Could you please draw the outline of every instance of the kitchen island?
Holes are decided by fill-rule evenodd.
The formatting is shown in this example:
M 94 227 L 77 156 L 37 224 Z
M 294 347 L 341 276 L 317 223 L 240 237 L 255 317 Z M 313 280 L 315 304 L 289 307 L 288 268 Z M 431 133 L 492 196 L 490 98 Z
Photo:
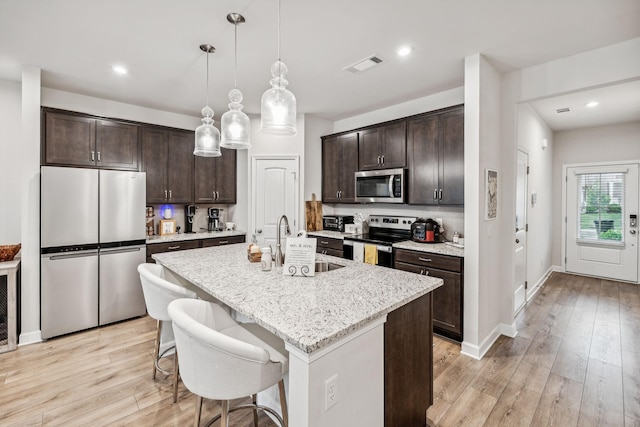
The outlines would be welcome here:
M 155 260 L 176 275 L 282 338 L 290 357 L 288 389 L 290 427 L 341 426 L 425 425 L 425 409 L 431 404 L 432 376 L 431 341 L 431 292 L 442 284 L 442 280 L 369 265 L 318 254 L 316 259 L 345 266 L 336 270 L 319 273 L 314 277 L 290 277 L 282 275 L 282 267 L 263 273 L 259 264 L 247 261 L 246 245 L 238 244 L 152 255 Z M 335 395 L 327 396 L 327 381 L 337 384 Z

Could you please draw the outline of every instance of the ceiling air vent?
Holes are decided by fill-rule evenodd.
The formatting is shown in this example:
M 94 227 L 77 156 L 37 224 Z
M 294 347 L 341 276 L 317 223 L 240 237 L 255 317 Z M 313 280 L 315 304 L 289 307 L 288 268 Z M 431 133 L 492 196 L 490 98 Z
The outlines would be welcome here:
M 383 61 L 374 54 L 342 69 L 354 73 L 358 73 L 364 71 L 373 67 L 381 63 Z
M 560 108 L 556 109 L 556 113 L 559 114 L 569 112 L 571 111 L 569 107 L 562 107 L 564 108 Z

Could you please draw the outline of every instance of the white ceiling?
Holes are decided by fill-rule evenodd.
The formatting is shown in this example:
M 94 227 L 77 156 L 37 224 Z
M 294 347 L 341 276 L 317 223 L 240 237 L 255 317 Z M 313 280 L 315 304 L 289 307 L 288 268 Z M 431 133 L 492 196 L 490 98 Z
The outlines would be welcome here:
M 298 112 L 336 120 L 464 85 L 464 57 L 482 52 L 500 72 L 508 72 L 612 44 L 640 36 L 640 0 L 547 0 L 525 1 L 503 0 L 347 0 L 282 0 L 281 58 L 289 67 L 289 87 L 298 99 Z M 43 86 L 154 108 L 197 116 L 205 103 L 206 55 L 197 47 L 204 42 L 214 45 L 218 51 L 210 57 L 210 102 L 218 118 L 227 108 L 227 95 L 233 84 L 233 26 L 226 21 L 227 12 L 242 12 L 248 23 L 238 28 L 238 85 L 244 94 L 245 112 L 259 114 L 260 95 L 269 87 L 270 67 L 277 57 L 277 0 L 100 0 L 0 0 L 0 78 L 19 81 L 22 65 L 41 67 Z M 374 53 L 385 62 L 357 75 L 341 69 Z M 549 99 L 535 102 L 536 110 L 551 123 L 556 123 L 545 111 L 557 105 Z M 413 55 L 403 58 L 396 57 L 395 50 L 404 43 L 414 46 Z M 110 67 L 115 63 L 126 65 L 130 71 L 126 76 L 115 76 Z

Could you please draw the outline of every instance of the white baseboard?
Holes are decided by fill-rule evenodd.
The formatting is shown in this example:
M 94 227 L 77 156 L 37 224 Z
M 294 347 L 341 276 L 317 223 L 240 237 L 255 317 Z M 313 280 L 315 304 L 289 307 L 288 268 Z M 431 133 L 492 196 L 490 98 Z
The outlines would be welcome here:
M 530 301 L 541 288 L 541 287 L 548 279 L 553 272 L 557 272 L 561 271 L 559 266 L 550 266 L 546 272 L 544 273 L 527 294 L 527 301 Z
M 37 330 L 38 331 L 34 331 L 25 333 L 21 333 L 18 340 L 18 346 L 20 346 L 32 344 L 42 342 L 41 331 Z
M 515 322 L 510 325 L 502 323 L 498 324 L 482 342 L 479 346 L 465 342 L 461 343 L 461 354 L 471 357 L 477 360 L 481 360 L 498 338 L 502 335 L 513 338 L 517 335 L 517 331 Z
M 550 267 L 550 270 L 554 272 L 563 272 L 566 270 L 561 266 L 554 265 Z

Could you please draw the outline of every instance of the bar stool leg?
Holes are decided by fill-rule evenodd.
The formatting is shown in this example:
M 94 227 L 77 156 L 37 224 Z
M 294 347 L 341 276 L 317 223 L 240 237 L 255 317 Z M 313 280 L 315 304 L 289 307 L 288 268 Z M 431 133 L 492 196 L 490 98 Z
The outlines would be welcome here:
M 157 332 L 155 342 L 154 354 L 153 359 L 153 368 L 152 379 L 155 380 L 157 371 L 156 368 L 156 362 L 158 358 L 160 344 L 161 332 L 161 321 L 157 319 Z
M 284 423 L 284 427 L 288 427 L 288 412 L 286 398 L 284 383 L 285 382 L 281 379 L 278 383 L 279 392 L 280 400 L 281 404 L 282 416 Z
M 257 406 L 257 394 L 253 394 L 252 397 L 253 409 L 254 427 L 258 427 L 258 414 L 256 404 Z
M 174 359 L 173 392 L 173 403 L 177 403 L 178 385 L 179 377 L 179 373 L 178 356 L 177 349 L 175 349 L 174 354 Z
M 223 427 L 228 427 L 228 423 L 229 405 L 229 401 L 224 399 L 221 403 L 222 408 L 221 415 L 221 422 L 220 426 Z
M 194 427 L 199 427 L 201 416 L 202 405 L 203 399 L 201 396 L 197 396 L 197 398 L 195 412 Z

